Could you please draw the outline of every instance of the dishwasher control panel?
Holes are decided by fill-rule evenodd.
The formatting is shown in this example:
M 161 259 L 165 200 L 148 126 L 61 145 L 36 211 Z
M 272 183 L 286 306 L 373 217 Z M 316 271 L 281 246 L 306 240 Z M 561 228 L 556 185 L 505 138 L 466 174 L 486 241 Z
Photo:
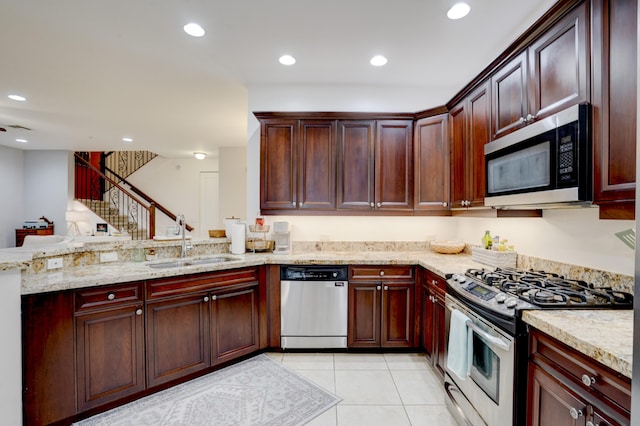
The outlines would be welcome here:
M 294 281 L 346 281 L 348 278 L 348 266 L 316 265 L 310 265 L 306 266 L 300 265 L 291 265 L 289 266 L 281 266 L 281 272 L 280 276 L 281 280 Z

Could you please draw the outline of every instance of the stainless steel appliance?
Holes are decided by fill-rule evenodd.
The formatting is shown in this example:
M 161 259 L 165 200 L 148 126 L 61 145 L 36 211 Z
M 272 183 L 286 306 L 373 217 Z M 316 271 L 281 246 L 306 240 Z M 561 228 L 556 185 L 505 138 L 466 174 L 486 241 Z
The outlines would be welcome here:
M 526 424 L 526 376 L 528 349 L 527 327 L 521 319 L 521 312 L 526 309 L 562 309 L 583 308 L 632 309 L 634 296 L 607 288 L 597 288 L 583 281 L 567 279 L 559 275 L 538 271 L 529 271 L 507 268 L 499 268 L 495 270 L 470 269 L 463 275 L 453 275 L 447 281 L 445 324 L 446 328 L 445 362 L 445 401 L 458 423 L 464 425 L 517 425 Z M 459 377 L 449 365 L 449 349 L 451 318 L 455 310 L 467 317 L 468 332 L 472 334 L 471 343 L 465 348 L 470 354 L 471 365 L 467 377 Z
M 589 104 L 583 103 L 572 107 L 536 122 L 485 145 L 486 179 L 486 190 L 485 205 L 504 208 L 521 208 L 536 207 L 545 208 L 573 206 L 590 206 L 592 198 L 591 176 L 592 160 L 592 144 L 590 130 L 591 113 Z
M 289 223 L 285 221 L 276 221 L 273 225 L 275 245 L 273 252 L 275 254 L 289 254 L 291 246 L 289 226 Z
M 309 266 L 281 266 L 281 345 L 282 349 L 293 348 L 347 348 L 348 280 L 348 266 L 313 265 Z

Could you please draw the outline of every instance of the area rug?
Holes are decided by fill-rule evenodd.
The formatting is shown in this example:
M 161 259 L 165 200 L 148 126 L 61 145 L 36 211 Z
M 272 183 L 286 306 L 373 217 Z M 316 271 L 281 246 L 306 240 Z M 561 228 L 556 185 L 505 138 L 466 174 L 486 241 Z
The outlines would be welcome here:
M 303 425 L 339 402 L 341 399 L 311 382 L 302 376 L 262 354 L 255 357 L 122 406 L 74 424 L 81 426 L 94 425 L 125 426 L 163 425 L 268 426 Z

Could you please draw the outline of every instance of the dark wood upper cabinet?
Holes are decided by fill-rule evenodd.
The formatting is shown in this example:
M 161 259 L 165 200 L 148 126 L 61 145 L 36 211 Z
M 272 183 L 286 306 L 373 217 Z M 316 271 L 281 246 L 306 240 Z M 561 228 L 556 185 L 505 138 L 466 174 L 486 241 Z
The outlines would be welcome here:
M 298 200 L 297 196 L 296 143 L 298 136 L 298 120 L 284 120 L 275 119 L 261 121 L 261 145 L 260 149 L 261 157 L 260 173 L 261 177 L 260 196 L 261 210 L 296 210 Z
M 413 124 L 410 120 L 388 120 L 376 122 L 375 167 L 375 205 L 377 209 L 411 210 L 413 205 Z
M 338 168 L 337 191 L 337 201 L 339 209 L 370 210 L 374 199 L 374 145 L 375 121 L 368 120 L 364 121 L 338 121 Z
M 637 2 L 625 1 L 592 0 L 592 83 L 594 166 L 594 202 L 600 206 L 600 217 L 604 219 L 634 219 L 635 213 L 636 149 L 636 138 L 637 38 Z
M 320 210 L 332 210 L 336 208 L 336 126 L 336 120 L 300 120 L 300 137 L 298 161 L 298 205 L 299 209 Z
M 590 86 L 588 37 L 587 32 L 587 3 L 583 2 L 575 7 L 532 42 L 527 48 L 497 70 L 491 77 L 492 91 L 492 140 L 503 136 L 528 124 L 578 103 L 588 100 Z
M 451 178 L 450 182 L 451 208 L 472 207 L 479 207 L 484 205 L 485 183 L 484 145 L 489 142 L 490 132 L 490 102 L 489 85 L 487 81 L 478 87 L 449 112 L 450 162 Z
M 422 211 L 449 211 L 449 159 L 448 114 L 441 114 L 434 117 L 424 118 L 417 121 L 414 128 L 414 209 Z

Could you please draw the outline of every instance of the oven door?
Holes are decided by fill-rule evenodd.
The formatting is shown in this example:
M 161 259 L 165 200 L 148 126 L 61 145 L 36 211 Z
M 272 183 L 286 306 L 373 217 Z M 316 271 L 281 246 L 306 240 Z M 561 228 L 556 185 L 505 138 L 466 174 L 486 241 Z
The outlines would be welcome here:
M 450 410 L 460 424 L 477 425 L 506 425 L 505 418 L 511 424 L 513 417 L 514 365 L 515 361 L 515 341 L 513 337 L 481 317 L 461 302 L 447 294 L 446 299 L 445 325 L 446 329 L 445 359 L 447 359 L 451 313 L 455 310 L 462 312 L 470 320 L 467 326 L 472 332 L 472 362 L 469 376 L 463 380 L 455 374 L 445 365 L 445 399 Z

